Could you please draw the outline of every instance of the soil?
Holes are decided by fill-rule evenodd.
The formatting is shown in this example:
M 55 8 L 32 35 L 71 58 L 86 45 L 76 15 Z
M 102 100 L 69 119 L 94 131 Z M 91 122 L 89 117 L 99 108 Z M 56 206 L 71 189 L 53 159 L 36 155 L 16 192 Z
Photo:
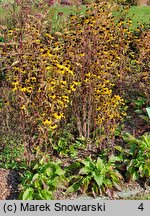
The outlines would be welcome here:
M 17 199 L 18 195 L 18 189 L 17 187 L 19 183 L 19 175 L 16 171 L 8 170 L 0 168 L 0 200 L 13 200 Z

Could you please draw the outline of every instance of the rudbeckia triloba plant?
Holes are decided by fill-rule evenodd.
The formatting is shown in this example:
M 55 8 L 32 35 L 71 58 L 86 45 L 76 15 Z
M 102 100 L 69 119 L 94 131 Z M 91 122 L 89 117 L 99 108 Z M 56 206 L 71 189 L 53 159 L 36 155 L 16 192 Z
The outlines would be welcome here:
M 50 32 L 51 26 L 51 20 L 47 17 L 48 13 L 42 14 L 28 14 L 22 13 L 22 21 L 17 24 L 15 29 L 4 31 L 5 42 L 0 51 L 2 61 L 1 65 L 5 73 L 6 82 L 2 89 L 4 101 L 8 102 L 2 107 L 5 112 L 5 116 L 10 123 L 4 126 L 13 125 L 13 130 L 17 129 L 20 133 L 27 150 L 32 150 L 34 145 L 42 146 L 46 143 L 52 150 L 51 135 L 58 130 L 65 128 L 68 122 L 72 121 L 72 126 L 76 128 L 77 136 L 83 137 L 87 140 L 93 141 L 101 147 L 108 146 L 112 146 L 114 142 L 114 132 L 125 114 L 122 108 L 124 102 L 123 97 L 126 87 L 126 78 L 131 76 L 129 53 L 130 45 L 133 36 L 129 29 L 131 23 L 130 19 L 125 21 L 123 17 L 115 19 L 112 12 L 116 11 L 118 6 L 104 2 L 87 7 L 86 14 L 77 16 L 71 15 L 68 19 L 67 27 L 60 33 L 52 35 Z
M 69 28 L 64 30 L 64 41 L 63 58 L 71 61 L 73 71 L 75 75 L 74 80 L 77 85 L 76 89 L 71 96 L 72 101 L 70 115 L 75 115 L 75 123 L 77 127 L 79 135 L 83 136 L 87 139 L 96 139 L 97 143 L 101 145 L 104 143 L 109 145 L 113 144 L 114 131 L 125 113 L 121 109 L 124 102 L 122 97 L 125 86 L 124 80 L 129 72 L 127 68 L 129 59 L 127 53 L 132 36 L 131 32 L 128 29 L 132 21 L 128 20 L 124 21 L 123 17 L 117 20 L 116 21 L 111 12 L 117 10 L 117 6 L 107 2 L 103 2 L 88 7 L 86 15 L 82 16 L 70 16 Z
M 41 146 L 45 143 L 50 144 L 50 140 L 49 138 L 50 134 L 56 130 L 61 119 L 64 118 L 64 111 L 68 105 L 69 101 L 69 95 L 73 90 L 72 85 L 74 73 L 70 68 L 70 64 L 67 62 L 62 62 L 61 57 L 57 51 L 62 49 L 61 44 L 55 43 L 53 48 L 51 45 L 54 39 L 50 33 L 48 28 L 50 27 L 46 19 L 46 15 L 42 15 L 37 19 L 36 15 L 26 14 L 22 14 L 22 22 L 17 24 L 15 29 L 5 31 L 4 36 L 6 40 L 4 45 L 1 50 L 2 62 L 2 66 L 5 70 L 5 83 L 2 88 L 4 100 L 9 102 L 3 108 L 7 114 L 7 118 L 9 122 L 9 126 L 14 124 L 13 131 L 17 131 L 21 134 L 21 138 L 23 141 L 28 152 L 33 149 L 37 145 Z

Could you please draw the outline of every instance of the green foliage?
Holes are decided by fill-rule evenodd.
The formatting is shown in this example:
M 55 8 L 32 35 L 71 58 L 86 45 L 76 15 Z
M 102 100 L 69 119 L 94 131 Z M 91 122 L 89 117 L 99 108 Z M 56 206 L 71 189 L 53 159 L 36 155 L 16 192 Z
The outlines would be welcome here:
M 119 150 L 121 154 L 119 155 L 122 157 L 123 163 L 126 167 L 126 172 L 127 178 L 135 180 L 137 180 L 140 178 L 146 178 L 146 180 L 147 182 L 150 177 L 150 134 L 148 133 L 146 133 L 138 139 L 134 137 L 128 133 L 125 133 L 123 137 L 124 141 L 128 143 L 129 145 L 129 149 L 126 150 L 120 147 L 117 147 L 117 150 Z
M 1 35 L 0 38 L 0 42 L 4 42 L 4 39 Z
M 137 99 L 133 99 L 131 103 L 133 111 L 134 112 L 139 115 L 137 116 L 144 120 L 145 124 L 145 125 L 149 125 L 150 124 L 149 115 L 149 111 L 148 113 L 149 107 L 146 106 L 150 103 L 149 102 L 145 96 L 138 96 Z
M 53 149 L 57 152 L 58 155 L 70 156 L 69 157 L 73 158 L 77 157 L 78 153 L 79 148 L 80 149 L 84 149 L 85 147 L 85 140 L 82 138 L 76 138 L 74 141 L 74 138 L 72 134 L 64 130 L 63 133 L 58 133 L 57 135 L 58 139 L 55 139 L 59 141 L 54 141 L 53 145 Z
M 147 107 L 146 110 L 149 117 L 150 119 L 150 107 Z
M 7 140 L 5 140 L 3 145 L 1 150 L 0 159 L 0 168 L 10 169 L 17 170 L 26 169 L 27 166 L 26 163 L 24 155 L 25 151 L 24 150 L 24 145 L 20 143 L 16 143 L 14 139 L 13 141 L 13 138 L 9 139 L 7 137 Z
M 61 161 L 51 162 L 49 158 L 49 157 L 44 156 L 39 162 L 36 160 L 31 163 L 31 165 L 30 170 L 25 171 L 22 175 L 22 178 L 20 188 L 21 192 L 19 198 L 19 199 L 28 200 L 48 200 L 53 199 L 53 193 L 56 189 L 60 188 L 62 189 L 66 189 L 67 184 L 67 180 L 65 177 L 65 171 L 61 168 L 60 163 L 61 165 Z
M 80 160 L 81 165 L 82 163 L 82 167 L 80 170 L 78 175 L 73 177 L 74 183 L 69 187 L 68 191 L 76 191 L 80 190 L 83 193 L 88 192 L 92 192 L 94 196 L 97 195 L 104 193 L 108 193 L 110 196 L 111 192 L 111 188 L 120 188 L 119 184 L 122 179 L 122 177 L 120 173 L 115 169 L 115 161 L 119 159 L 113 156 L 109 158 L 108 162 L 98 157 L 97 160 L 92 160 L 90 157 L 84 160 Z

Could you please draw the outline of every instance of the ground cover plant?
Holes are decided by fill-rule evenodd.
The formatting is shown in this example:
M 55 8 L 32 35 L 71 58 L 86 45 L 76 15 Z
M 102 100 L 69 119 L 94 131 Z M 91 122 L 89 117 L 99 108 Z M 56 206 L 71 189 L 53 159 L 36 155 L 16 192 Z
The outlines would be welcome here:
M 136 7 L 125 7 L 106 1 L 86 6 L 71 6 L 63 8 L 55 5 L 50 8 L 47 4 L 43 3 L 35 7 L 30 1 L 21 1 L 20 5 L 15 1 L 15 17 L 4 25 L 1 22 L 0 47 L 0 90 L 1 98 L 0 102 L 1 128 L 0 134 L 1 154 L 1 167 L 18 170 L 21 176 L 19 188 L 20 192 L 19 199 L 55 199 L 55 193 L 59 190 L 67 197 L 70 193 L 87 194 L 95 197 L 104 194 L 112 198 L 115 190 L 121 190 L 123 183 L 130 181 L 142 181 L 145 187 L 150 185 L 150 166 L 149 162 L 150 136 L 149 131 L 150 127 L 149 112 L 150 102 L 149 49 L 150 51 L 149 41 L 150 37 L 148 16 L 136 25 L 137 11 L 132 23 L 130 18 L 132 11 L 140 9 Z M 148 6 L 140 11 L 149 11 Z

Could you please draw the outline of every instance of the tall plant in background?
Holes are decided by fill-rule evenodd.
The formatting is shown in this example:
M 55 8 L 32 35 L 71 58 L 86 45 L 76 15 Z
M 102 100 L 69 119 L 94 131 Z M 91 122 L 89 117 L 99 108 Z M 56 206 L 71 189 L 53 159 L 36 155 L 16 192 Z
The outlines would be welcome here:
M 57 127 L 60 121 L 64 117 L 64 113 L 69 101 L 69 96 L 72 91 L 72 80 L 74 75 L 68 64 L 64 62 L 62 63 L 57 52 L 61 47 L 56 46 L 52 49 L 51 45 L 53 38 L 49 33 L 50 26 L 46 20 L 47 19 L 46 15 L 40 14 L 31 15 L 29 9 L 27 14 L 23 15 L 22 19 L 17 28 L 5 31 L 5 37 L 6 39 L 0 53 L 2 57 L 1 61 L 2 69 L 5 73 L 5 80 L 2 84 L 2 89 L 3 93 L 2 98 L 3 105 L 2 114 L 3 134 L 7 135 L 6 132 L 11 125 L 13 132 L 18 131 L 17 133 L 21 134 L 21 138 L 27 152 L 28 153 L 33 150 L 33 146 L 37 144 L 41 146 L 46 143 L 50 144 L 50 135 Z
M 127 51 L 130 43 L 131 35 L 128 29 L 129 23 L 120 20 L 116 25 L 112 16 L 112 10 L 115 10 L 115 6 L 111 5 L 104 1 L 103 3 L 93 6 L 87 10 L 86 16 L 76 17 L 74 16 L 70 17 L 70 26 L 64 34 L 64 50 L 63 54 L 64 60 L 69 59 L 72 63 L 72 67 L 75 73 L 74 81 L 77 85 L 77 88 L 71 96 L 71 100 L 72 102 L 70 115 L 75 115 L 75 123 L 77 126 L 79 135 L 83 136 L 87 139 L 91 139 L 96 138 L 100 144 L 103 141 L 108 144 L 113 144 L 113 140 L 114 132 L 123 114 L 120 109 L 123 103 L 123 100 L 121 96 L 123 88 L 125 88 L 124 81 L 127 74 L 126 67 L 128 63 Z

